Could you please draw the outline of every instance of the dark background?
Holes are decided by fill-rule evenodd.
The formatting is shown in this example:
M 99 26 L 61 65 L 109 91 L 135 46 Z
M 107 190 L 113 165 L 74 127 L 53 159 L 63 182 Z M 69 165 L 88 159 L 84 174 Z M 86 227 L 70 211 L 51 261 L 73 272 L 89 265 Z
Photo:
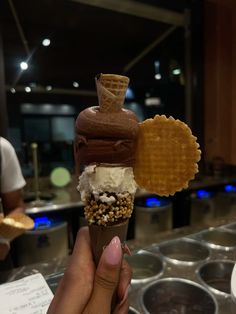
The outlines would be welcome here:
M 73 136 L 70 137 L 71 131 L 66 130 L 60 139 L 54 137 L 53 121 L 58 118 L 64 118 L 65 123 L 73 117 L 74 121 L 79 112 L 89 106 L 97 105 L 97 101 L 94 78 L 97 73 L 110 73 L 123 74 L 130 77 L 130 84 L 134 97 L 126 100 L 126 107 L 136 112 L 141 120 L 159 114 L 171 115 L 186 122 L 186 62 L 185 43 L 186 29 L 182 26 L 178 26 L 170 35 L 157 45 L 129 70 L 125 72 L 125 67 L 138 55 L 159 37 L 163 35 L 172 25 L 134 16 L 70 1 L 47 0 L 37 1 L 22 0 L 12 2 L 28 44 L 29 54 L 26 50 L 19 33 L 9 1 L 1 1 L 0 7 L 1 34 L 2 34 L 6 90 L 6 97 L 9 125 L 8 136 L 16 148 L 26 177 L 31 175 L 31 151 L 30 144 L 34 141 L 39 142 L 39 159 L 41 167 L 41 175 L 47 175 L 54 166 L 64 164 L 73 172 Z M 202 114 L 203 40 L 202 36 L 203 22 L 203 1 L 185 0 L 166 0 L 158 1 L 134 1 L 136 2 L 151 5 L 155 8 L 163 8 L 179 13 L 183 13 L 189 10 L 191 14 L 190 31 L 192 35 L 191 42 L 191 64 L 192 106 L 193 119 L 191 128 L 201 144 L 203 131 L 201 120 Z M 158 97 L 160 101 L 160 106 L 145 106 L 145 100 L 150 97 Z M 29 67 L 27 71 L 20 71 L 19 62 L 28 60 Z M 161 76 L 160 80 L 155 79 L 156 70 L 154 64 L 157 60 L 161 63 L 158 72 Z M 44 38 L 50 38 L 52 44 L 48 47 L 43 47 L 41 43 Z M 56 110 L 56 105 L 67 107 L 68 111 Z M 172 75 L 175 68 L 181 69 L 181 75 Z M 26 93 L 24 88 L 31 85 L 31 93 Z M 78 88 L 73 87 L 74 80 L 80 84 Z M 48 85 L 52 86 L 52 91 L 45 90 Z M 17 92 L 11 93 L 12 87 Z M 25 111 L 25 104 L 30 109 Z

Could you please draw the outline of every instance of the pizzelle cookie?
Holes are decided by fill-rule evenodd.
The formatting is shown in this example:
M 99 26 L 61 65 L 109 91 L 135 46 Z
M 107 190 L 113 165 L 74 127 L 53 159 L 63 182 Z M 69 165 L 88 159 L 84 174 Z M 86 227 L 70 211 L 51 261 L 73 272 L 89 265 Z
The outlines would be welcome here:
M 198 167 L 197 163 L 200 159 L 201 153 L 197 142 L 197 138 L 193 136 L 189 127 L 183 122 L 176 120 L 172 117 L 167 118 L 165 115 L 157 115 L 152 119 L 148 119 L 140 124 L 139 133 L 136 150 L 136 159 L 134 169 L 134 173 L 135 179 L 140 188 L 143 188 L 160 196 L 167 196 L 172 195 L 176 192 L 188 187 L 189 181 L 194 178 L 195 175 L 198 171 Z

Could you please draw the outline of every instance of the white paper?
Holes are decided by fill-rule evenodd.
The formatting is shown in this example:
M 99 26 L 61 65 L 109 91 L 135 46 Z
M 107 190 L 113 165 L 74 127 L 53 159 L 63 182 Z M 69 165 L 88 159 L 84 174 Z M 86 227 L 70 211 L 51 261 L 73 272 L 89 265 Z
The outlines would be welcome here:
M 0 285 L 0 314 L 46 314 L 47 310 L 52 299 L 53 295 L 43 276 L 39 273 L 32 275 L 28 276 L 16 281 Z
M 231 279 L 231 294 L 232 298 L 236 304 L 236 264 L 235 264 L 232 272 Z

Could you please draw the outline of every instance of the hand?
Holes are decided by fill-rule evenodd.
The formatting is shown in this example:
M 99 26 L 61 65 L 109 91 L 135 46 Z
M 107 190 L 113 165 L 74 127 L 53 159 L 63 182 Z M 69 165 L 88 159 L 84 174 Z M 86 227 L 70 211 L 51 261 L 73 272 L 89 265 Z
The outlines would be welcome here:
M 123 314 L 128 313 L 128 290 L 131 279 L 132 273 L 131 269 L 127 262 L 122 259 L 123 255 L 119 238 L 115 236 L 108 246 L 104 250 L 98 266 L 96 270 L 92 255 L 88 227 L 79 229 L 73 253 L 70 260 L 68 267 L 60 284 L 49 308 L 47 314 L 110 314 L 112 297 L 117 288 L 117 303 L 112 314 Z
M 5 259 L 10 250 L 10 246 L 9 241 L 8 241 L 4 239 L 0 239 L 0 261 Z

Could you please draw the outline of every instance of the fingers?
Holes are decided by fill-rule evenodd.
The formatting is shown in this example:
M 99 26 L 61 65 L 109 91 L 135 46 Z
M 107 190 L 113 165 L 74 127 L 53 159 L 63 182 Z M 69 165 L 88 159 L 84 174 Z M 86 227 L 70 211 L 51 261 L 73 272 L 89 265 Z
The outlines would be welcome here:
M 111 303 L 112 297 L 115 291 L 118 284 L 121 266 L 122 256 L 122 250 L 120 240 L 118 237 L 114 237 L 107 247 L 104 250 L 102 255 L 95 275 L 94 286 L 93 292 L 88 305 L 86 308 L 85 313 L 111 314 Z
M 48 313 L 51 314 L 56 314 L 65 313 L 65 308 L 67 314 L 82 313 L 90 297 L 93 285 L 93 281 L 95 269 L 91 253 L 89 232 L 87 227 L 79 229 L 73 252 L 69 264 L 62 280 L 57 290 L 53 300 L 49 308 Z
M 132 275 L 132 270 L 127 261 L 125 260 L 123 260 L 120 274 L 120 280 L 118 286 L 117 292 L 118 298 L 120 301 L 118 305 L 116 306 L 114 311 L 113 314 L 124 314 L 128 313 L 129 306 L 128 297 L 129 286 L 131 281 Z
M 128 296 L 128 291 L 132 276 L 132 270 L 130 266 L 126 260 L 124 259 L 123 258 L 121 269 L 119 283 L 117 291 L 118 297 L 121 303 L 125 296 Z
M 8 241 L 6 240 L 0 239 L 0 261 L 5 259 L 10 249 L 10 245 Z
M 127 314 L 129 309 L 129 304 L 128 299 L 127 297 L 124 301 L 117 305 L 114 311 L 113 310 L 113 314 Z

